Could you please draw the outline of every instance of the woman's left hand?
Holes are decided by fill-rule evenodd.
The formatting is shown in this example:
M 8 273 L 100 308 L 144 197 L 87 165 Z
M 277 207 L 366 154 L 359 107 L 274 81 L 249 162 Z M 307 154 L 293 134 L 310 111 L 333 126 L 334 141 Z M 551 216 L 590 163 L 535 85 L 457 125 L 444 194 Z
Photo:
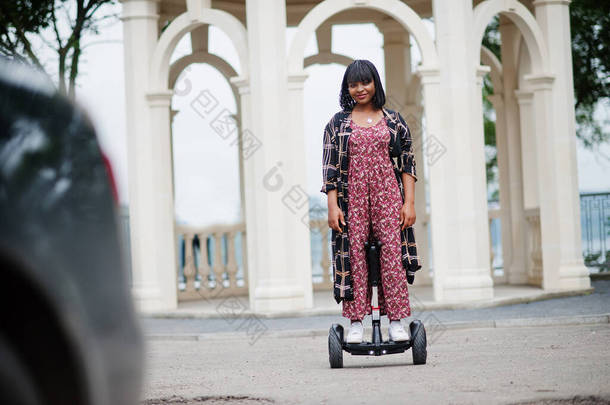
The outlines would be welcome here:
M 416 217 L 414 202 L 405 202 L 402 206 L 400 213 L 400 220 L 401 230 L 404 230 L 406 227 L 411 226 L 415 223 Z

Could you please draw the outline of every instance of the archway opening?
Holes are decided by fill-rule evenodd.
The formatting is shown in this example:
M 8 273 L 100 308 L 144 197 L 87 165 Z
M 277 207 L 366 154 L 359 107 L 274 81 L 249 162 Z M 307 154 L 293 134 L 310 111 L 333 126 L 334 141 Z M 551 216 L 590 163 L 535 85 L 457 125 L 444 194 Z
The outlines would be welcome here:
M 229 295 L 243 295 L 247 293 L 245 259 L 245 222 L 243 204 L 243 172 L 240 160 L 238 93 L 227 79 L 237 75 L 233 67 L 238 62 L 237 53 L 230 40 L 222 31 L 212 26 L 205 26 L 205 31 L 200 27 L 184 35 L 178 43 L 170 59 L 169 84 L 173 91 L 171 106 L 171 130 L 175 219 L 177 240 L 176 245 L 178 260 L 178 301 L 196 300 Z
M 325 20 L 319 19 L 316 24 L 307 27 L 312 30 L 301 57 L 301 63 L 308 76 L 304 84 L 304 123 L 307 136 L 308 169 L 308 193 L 310 197 L 310 208 L 313 282 L 315 289 L 330 289 L 332 281 L 331 249 L 329 241 L 332 233 L 327 224 L 327 204 L 320 192 L 323 130 L 332 115 L 340 110 L 339 97 L 341 83 L 346 66 L 355 59 L 368 59 L 376 66 L 386 93 L 386 107 L 400 112 L 412 128 L 416 128 L 420 148 L 425 119 L 422 115 L 423 109 L 420 83 L 415 73 L 422 60 L 422 52 L 414 38 L 400 22 L 379 8 L 366 8 L 371 21 L 358 21 L 350 23 L 350 13 L 361 6 L 329 13 Z M 419 176 L 422 180 L 419 187 L 422 201 L 419 211 L 426 211 L 425 169 L 421 164 Z M 434 33 L 433 23 L 429 22 L 425 29 L 429 39 Z M 429 232 L 421 230 L 417 233 L 428 240 Z M 295 55 L 294 48 L 298 40 L 292 42 L 291 55 Z M 421 245 L 426 249 L 430 245 L 422 239 Z M 401 83 L 396 82 L 401 75 L 406 80 Z M 420 27 L 424 26 L 421 19 L 417 17 Z M 422 163 L 424 157 L 420 150 L 419 155 Z M 427 281 L 431 285 L 431 278 L 428 272 Z M 396 61 L 390 65 L 387 69 L 387 61 Z M 300 26 L 308 26 L 305 20 Z M 396 37 L 402 37 L 397 43 Z M 421 217 L 427 217 L 426 212 Z
M 537 177 L 534 148 L 535 143 L 530 103 L 526 103 L 527 98 L 522 87 L 524 75 L 532 71 L 543 72 L 545 63 L 544 49 L 535 20 L 523 6 L 503 10 L 504 5 L 493 0 L 479 4 L 475 10 L 475 31 L 480 30 L 483 16 L 490 17 L 478 46 L 482 46 L 480 62 L 490 67 L 490 73 L 482 78 L 483 115 L 486 152 L 488 203 L 489 210 L 491 270 L 494 284 L 526 284 L 540 286 L 542 266 L 539 245 L 539 212 L 537 200 Z
M 498 114 L 504 115 L 502 100 L 503 94 L 502 90 L 503 82 L 501 60 L 501 38 L 499 30 L 499 15 L 496 15 L 486 28 L 481 49 L 481 62 L 490 67 L 490 71 L 484 75 L 482 79 L 483 127 L 486 166 L 488 218 L 490 237 L 490 261 L 491 275 L 495 285 L 505 283 L 504 261 L 502 247 L 502 223 L 500 197 L 500 185 L 498 161 L 498 149 L 497 128 L 503 123 L 498 123 Z

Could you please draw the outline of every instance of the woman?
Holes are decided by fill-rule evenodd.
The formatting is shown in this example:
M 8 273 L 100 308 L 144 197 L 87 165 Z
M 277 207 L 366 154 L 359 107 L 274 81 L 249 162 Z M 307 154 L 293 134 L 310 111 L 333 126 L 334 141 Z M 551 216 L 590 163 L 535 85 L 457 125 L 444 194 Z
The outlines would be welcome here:
M 372 288 L 368 281 L 368 270 L 365 257 L 364 243 L 371 235 L 381 241 L 380 270 L 381 284 L 378 289 L 380 315 L 387 315 L 390 321 L 389 338 L 395 341 L 405 341 L 409 338 L 400 320 L 411 314 L 407 284 L 413 282 L 414 274 L 421 266 L 417 252 L 413 227 L 416 218 L 414 205 L 415 161 L 411 146 L 411 136 L 407 124 L 399 113 L 384 107 L 385 95 L 377 70 L 369 60 L 356 60 L 347 67 L 343 79 L 340 97 L 341 110 L 331 118 L 324 131 L 323 168 L 323 185 L 321 191 L 328 195 L 328 222 L 332 232 L 331 243 L 335 301 L 343 303 L 342 315 L 352 321 L 346 340 L 350 343 L 361 343 L 363 331 L 362 318 L 372 313 L 370 304 Z

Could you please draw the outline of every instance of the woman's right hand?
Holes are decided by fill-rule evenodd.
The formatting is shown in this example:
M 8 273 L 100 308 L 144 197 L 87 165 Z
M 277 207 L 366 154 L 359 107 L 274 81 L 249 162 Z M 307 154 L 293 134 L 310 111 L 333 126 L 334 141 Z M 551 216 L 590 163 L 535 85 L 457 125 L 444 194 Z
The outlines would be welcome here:
M 338 205 L 331 205 L 328 210 L 328 223 L 329 227 L 340 232 L 344 232 L 341 227 L 340 224 L 346 225 L 343 212 Z

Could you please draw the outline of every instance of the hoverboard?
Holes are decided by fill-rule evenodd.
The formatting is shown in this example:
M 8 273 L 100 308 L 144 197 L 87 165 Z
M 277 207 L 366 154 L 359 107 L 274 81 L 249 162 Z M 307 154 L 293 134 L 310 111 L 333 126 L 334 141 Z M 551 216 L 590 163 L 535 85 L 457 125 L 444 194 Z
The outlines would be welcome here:
M 369 279 L 372 286 L 372 297 L 371 301 L 372 315 L 372 332 L 371 341 L 363 341 L 359 343 L 347 343 L 344 339 L 344 330 L 341 324 L 333 323 L 329 331 L 328 343 L 329 353 L 329 360 L 331 368 L 343 368 L 343 350 L 354 355 L 380 355 L 401 353 L 412 348 L 413 364 L 426 364 L 427 352 L 426 332 L 423 323 L 417 319 L 413 320 L 409 325 L 410 339 L 403 341 L 383 340 L 381 332 L 381 325 L 377 291 L 379 283 L 380 271 L 380 250 L 381 244 L 379 240 L 373 239 L 364 242 L 369 273 Z

